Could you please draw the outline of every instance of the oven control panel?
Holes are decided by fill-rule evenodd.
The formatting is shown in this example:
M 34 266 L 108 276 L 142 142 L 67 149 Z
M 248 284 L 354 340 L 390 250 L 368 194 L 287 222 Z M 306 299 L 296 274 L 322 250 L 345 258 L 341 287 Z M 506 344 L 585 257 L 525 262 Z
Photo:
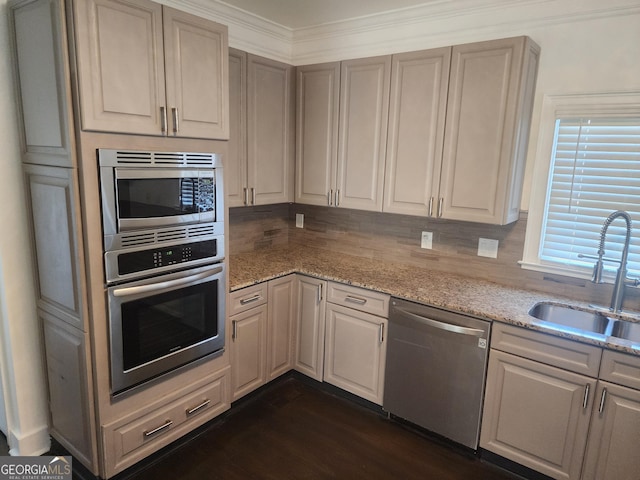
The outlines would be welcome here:
M 153 249 L 148 249 L 130 252 L 120 252 L 118 255 L 118 273 L 120 276 L 162 268 L 210 258 L 215 258 L 217 255 L 217 240 L 202 241 Z

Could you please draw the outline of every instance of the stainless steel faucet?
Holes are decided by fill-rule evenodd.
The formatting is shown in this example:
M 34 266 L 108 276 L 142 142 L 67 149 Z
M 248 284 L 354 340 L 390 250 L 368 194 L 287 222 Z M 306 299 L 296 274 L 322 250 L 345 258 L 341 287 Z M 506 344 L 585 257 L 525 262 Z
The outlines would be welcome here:
M 588 255 L 579 255 L 580 258 L 590 258 L 596 260 L 593 271 L 592 282 L 597 283 L 602 283 L 603 261 L 619 263 L 610 306 L 609 310 L 615 313 L 619 313 L 622 309 L 624 297 L 624 286 L 638 286 L 640 283 L 640 279 L 633 279 L 627 278 L 627 261 L 632 228 L 631 217 L 627 212 L 618 210 L 608 216 L 604 223 L 601 231 L 599 248 L 597 253 L 597 257 Z M 626 223 L 626 233 L 624 246 L 620 260 L 604 257 L 605 253 L 604 249 L 607 231 L 612 222 L 618 218 L 623 218 Z

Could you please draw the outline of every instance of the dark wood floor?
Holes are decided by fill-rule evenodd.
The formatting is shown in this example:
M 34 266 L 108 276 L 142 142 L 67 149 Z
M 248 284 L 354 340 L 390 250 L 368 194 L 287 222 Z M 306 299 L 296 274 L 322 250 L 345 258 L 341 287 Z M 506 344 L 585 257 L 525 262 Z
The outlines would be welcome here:
M 120 476 L 131 480 L 274 479 L 362 479 L 513 480 L 519 478 L 480 460 L 469 452 L 433 441 L 369 409 L 300 381 L 289 376 L 240 405 L 186 444 L 138 472 L 128 472 Z

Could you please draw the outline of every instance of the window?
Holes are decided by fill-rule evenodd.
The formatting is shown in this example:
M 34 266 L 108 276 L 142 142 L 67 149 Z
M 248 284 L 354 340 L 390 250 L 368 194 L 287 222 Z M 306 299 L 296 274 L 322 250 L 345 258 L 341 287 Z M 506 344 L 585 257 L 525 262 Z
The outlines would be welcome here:
M 624 95 L 620 98 L 612 96 L 585 96 L 551 97 L 545 100 L 542 128 L 549 128 L 553 135 L 541 136 L 535 174 L 532 196 L 523 267 L 580 277 L 590 278 L 594 260 L 579 257 L 579 255 L 597 255 L 602 227 L 608 215 L 617 210 L 627 211 L 632 218 L 633 227 L 627 267 L 631 276 L 640 278 L 640 102 L 634 104 L 635 96 Z M 626 232 L 626 225 L 623 219 L 616 219 L 608 229 L 605 246 L 605 258 L 620 259 Z M 618 267 L 617 263 L 605 261 L 605 266 L 612 274 Z M 543 185 L 542 171 L 547 173 Z M 538 165 L 546 163 L 546 169 Z

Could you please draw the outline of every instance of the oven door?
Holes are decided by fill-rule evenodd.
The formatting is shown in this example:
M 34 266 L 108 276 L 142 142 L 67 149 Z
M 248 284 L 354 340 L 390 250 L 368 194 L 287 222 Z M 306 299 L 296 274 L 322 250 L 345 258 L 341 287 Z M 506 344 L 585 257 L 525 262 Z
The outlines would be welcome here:
M 203 267 L 107 288 L 109 311 L 111 379 L 111 391 L 114 396 L 130 388 L 210 354 L 223 352 L 224 344 L 225 292 L 225 272 L 224 263 Z

